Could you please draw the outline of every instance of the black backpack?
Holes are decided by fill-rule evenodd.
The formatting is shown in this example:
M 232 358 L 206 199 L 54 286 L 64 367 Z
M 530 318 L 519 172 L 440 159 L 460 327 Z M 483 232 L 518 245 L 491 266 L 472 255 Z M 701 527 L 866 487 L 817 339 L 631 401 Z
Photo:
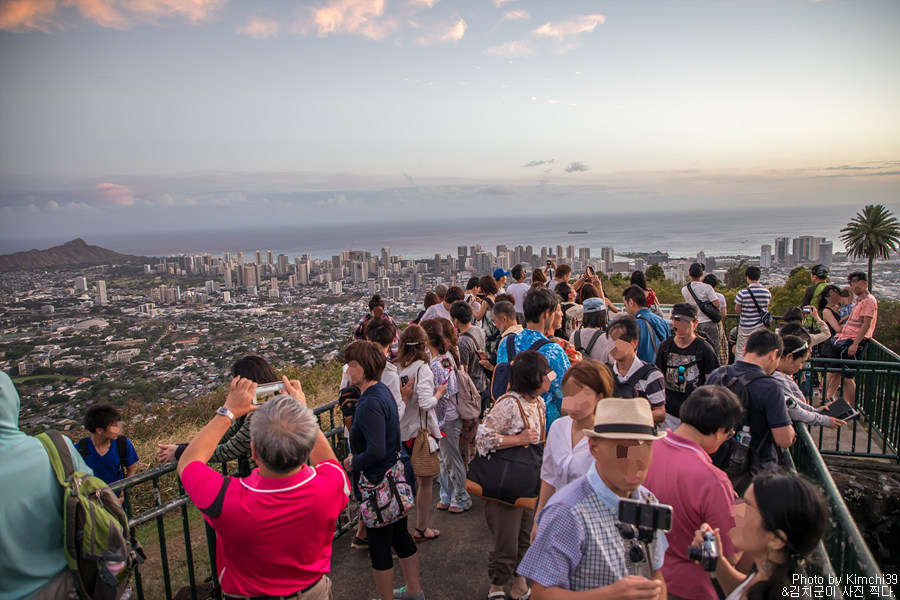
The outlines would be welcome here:
M 116 444 L 119 457 L 119 465 L 118 476 L 124 479 L 127 467 L 126 463 L 127 443 L 127 437 L 121 435 L 116 438 Z M 76 447 L 82 458 L 87 458 L 89 451 L 88 443 L 90 436 L 80 439 Z
M 625 382 L 621 382 L 617 376 L 614 377 L 614 384 L 613 397 L 620 398 L 638 398 L 635 386 L 648 375 L 655 370 L 659 370 L 653 363 L 645 363 L 630 377 Z
M 713 464 L 728 475 L 737 490 L 739 483 L 743 480 L 749 483 L 749 478 L 759 470 L 759 453 L 763 445 L 771 435 L 771 429 L 759 440 L 751 440 L 748 454 L 742 462 L 734 460 L 735 456 L 743 452 L 740 442 L 733 436 L 726 440 L 718 450 L 711 455 Z M 755 380 L 771 376 L 759 371 L 753 371 L 737 377 L 730 376 L 727 372 L 727 365 L 718 369 L 710 378 L 717 384 L 727 387 L 740 399 L 743 411 L 742 420 L 735 433 L 739 432 L 745 426 L 749 426 L 749 385 Z
M 511 334 L 507 336 L 505 341 L 507 349 L 507 361 L 496 365 L 493 372 L 490 387 L 491 400 L 495 401 L 508 392 L 509 387 L 510 373 L 510 364 L 517 353 L 515 346 L 515 335 Z M 545 338 L 535 341 L 528 349 L 537 351 L 544 346 L 553 342 Z
M 588 346 L 583 346 L 581 336 L 583 329 L 575 330 L 574 337 L 574 345 L 576 350 L 586 355 L 590 355 L 591 350 L 604 332 L 599 329 L 595 331 L 587 345 Z

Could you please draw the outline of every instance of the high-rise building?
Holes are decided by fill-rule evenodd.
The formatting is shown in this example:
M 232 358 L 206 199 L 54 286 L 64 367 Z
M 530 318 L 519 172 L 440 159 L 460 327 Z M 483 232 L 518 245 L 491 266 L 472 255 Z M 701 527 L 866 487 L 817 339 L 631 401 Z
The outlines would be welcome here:
M 613 247 L 603 247 L 601 250 L 601 254 L 602 270 L 608 273 L 612 266 L 615 261 L 615 255 Z
M 231 300 L 231 292 L 227 291 L 223 292 L 222 297 L 224 303 L 229 303 Z
M 269 250 L 268 250 L 266 254 L 266 263 L 270 265 L 274 264 L 274 260 L 273 251 Z
M 819 244 L 817 261 L 829 269 L 832 267 L 833 249 L 833 242 L 823 241 Z
M 530 264 L 534 262 L 534 253 L 533 246 L 527 245 L 525 248 L 525 252 L 524 261 Z
M 261 251 L 257 250 L 256 253 L 256 264 L 262 264 L 262 255 Z
M 277 270 L 279 274 L 287 274 L 289 269 L 289 257 L 285 254 L 279 254 L 277 258 Z
M 699 251 L 696 256 L 696 262 L 700 264 L 705 264 L 706 262 L 706 257 L 705 252 L 701 251 Z
M 76 277 L 74 283 L 76 291 L 87 291 L 87 281 L 86 277 Z
M 585 262 L 589 262 L 591 258 L 590 247 L 578 248 L 578 257 L 580 261 Z
M 107 305 L 108 303 L 106 283 L 104 280 L 98 280 L 97 282 L 98 300 L 100 305 Z
M 298 275 L 298 280 L 301 285 L 309 285 L 309 266 L 308 262 L 302 262 L 299 264 Z
M 570 245 L 566 247 L 566 258 L 570 260 L 574 260 L 575 256 L 575 249 L 574 245 Z
M 390 247 L 383 247 L 381 250 L 381 264 L 386 267 L 390 266 L 391 261 L 390 256 Z
M 233 286 L 233 272 L 231 266 L 225 266 L 223 276 L 224 281 L 224 285 L 225 289 L 231 289 Z
M 482 275 L 492 273 L 492 267 L 490 253 L 480 251 L 474 255 L 473 267 L 474 267 L 476 273 Z
M 780 265 L 784 265 L 785 259 L 788 254 L 788 251 L 790 240 L 786 237 L 775 238 L 775 264 Z
M 457 255 L 459 267 L 462 269 L 465 269 L 468 255 L 468 246 L 457 246 Z
M 761 246 L 760 256 L 760 260 L 759 265 L 761 269 L 767 269 L 771 268 L 772 264 L 772 249 L 771 245 L 765 244 Z
M 278 287 L 278 282 L 277 278 L 273 277 L 271 278 L 270 279 L 270 290 L 275 290 L 275 291 L 277 295 Z
M 636 271 L 644 271 L 645 266 L 645 262 L 644 260 L 640 258 L 636 258 L 634 262 Z
M 351 281 L 354 283 L 365 283 L 368 278 L 367 270 L 362 261 L 352 261 L 350 264 Z

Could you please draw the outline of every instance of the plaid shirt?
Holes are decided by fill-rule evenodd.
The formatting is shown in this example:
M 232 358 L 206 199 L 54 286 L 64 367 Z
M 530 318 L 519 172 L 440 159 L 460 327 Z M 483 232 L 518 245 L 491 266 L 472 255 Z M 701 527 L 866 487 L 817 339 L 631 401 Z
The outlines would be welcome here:
M 627 555 L 632 541 L 623 540 L 616 527 L 619 498 L 606 486 L 593 466 L 588 472 L 556 493 L 538 517 L 539 528 L 537 537 L 519 566 L 518 573 L 546 587 L 557 587 L 571 591 L 584 591 L 609 586 L 630 575 L 650 576 L 646 563 L 632 563 Z M 653 572 L 661 569 L 668 544 L 663 532 L 657 532 L 655 541 L 649 545 Z M 632 498 L 656 502 L 655 496 L 642 486 L 632 494 Z

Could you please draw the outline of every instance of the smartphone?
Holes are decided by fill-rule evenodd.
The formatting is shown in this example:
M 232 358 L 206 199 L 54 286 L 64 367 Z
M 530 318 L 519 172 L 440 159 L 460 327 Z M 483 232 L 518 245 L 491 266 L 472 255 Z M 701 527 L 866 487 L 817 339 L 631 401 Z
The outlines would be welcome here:
M 551 266 L 552 262 L 551 260 L 547 260 L 546 263 L 547 266 Z
M 409 377 L 407 376 L 401 376 L 400 378 L 401 386 L 405 386 L 408 382 L 409 381 Z
M 807 306 L 802 308 L 802 312 L 805 314 L 809 314 L 811 312 L 811 308 Z
M 585 272 L 587 275 L 592 277 L 594 274 L 594 270 L 591 268 L 593 267 L 587 266 Z
M 261 384 L 257 386 L 256 396 L 252 404 L 260 404 L 284 391 L 284 382 L 272 382 L 274 383 Z
M 636 500 L 620 499 L 618 506 L 618 520 L 623 523 L 629 523 L 641 529 L 658 530 L 667 531 L 671 529 L 672 521 L 672 507 L 664 504 L 652 504 Z

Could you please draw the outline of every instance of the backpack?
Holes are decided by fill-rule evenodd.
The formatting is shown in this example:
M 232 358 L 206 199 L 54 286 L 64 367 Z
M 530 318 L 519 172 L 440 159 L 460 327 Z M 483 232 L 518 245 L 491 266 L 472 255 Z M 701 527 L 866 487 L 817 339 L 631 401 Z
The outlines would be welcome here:
M 63 436 L 54 429 L 36 436 L 45 448 L 55 475 L 62 489 L 63 497 L 64 551 L 67 564 L 82 600 L 118 600 L 128 587 L 132 575 L 146 556 L 129 528 L 128 519 L 114 492 L 100 478 L 81 472 L 76 472 L 73 457 Z
M 582 346 L 581 341 L 581 334 L 583 330 L 579 328 L 574 335 L 574 345 L 576 350 L 587 356 L 590 355 L 591 350 L 604 332 L 601 330 L 596 330 L 587 345 L 588 346 Z
M 126 463 L 127 443 L 127 436 L 117 436 L 116 443 L 119 459 L 119 469 L 118 474 L 120 478 L 124 478 L 127 467 Z M 90 436 L 80 439 L 76 447 L 82 458 L 87 458 L 89 454 L 89 450 L 88 443 Z
M 630 377 L 625 382 L 621 382 L 618 378 L 618 376 L 614 377 L 614 384 L 613 397 L 620 398 L 634 398 L 638 397 L 635 387 L 639 381 L 643 380 L 648 375 L 658 368 L 653 363 L 645 363 Z
M 481 395 L 469 374 L 458 365 L 454 359 L 458 389 L 457 394 L 457 410 L 461 419 L 466 420 L 479 419 L 482 409 Z
M 515 335 L 509 334 L 505 341 L 507 349 L 507 361 L 496 365 L 492 375 L 490 389 L 491 399 L 495 401 L 508 392 L 509 386 L 511 363 L 513 358 L 517 353 L 515 349 Z M 545 345 L 554 343 L 545 338 L 535 341 L 528 349 L 537 351 Z
M 770 430 L 759 440 L 752 440 L 747 457 L 741 462 L 734 461 L 732 457 L 743 451 L 735 436 L 730 437 L 711 457 L 714 465 L 726 473 L 737 488 L 739 481 L 753 475 L 759 468 L 758 454 L 764 444 L 771 434 Z M 749 426 L 749 393 L 748 388 L 751 383 L 758 379 L 771 376 L 759 371 L 755 371 L 736 377 L 730 376 L 727 372 L 727 366 L 722 366 L 711 377 L 715 382 L 728 388 L 740 399 L 743 411 L 741 424 L 736 429 L 736 433 L 740 431 L 743 426 Z

